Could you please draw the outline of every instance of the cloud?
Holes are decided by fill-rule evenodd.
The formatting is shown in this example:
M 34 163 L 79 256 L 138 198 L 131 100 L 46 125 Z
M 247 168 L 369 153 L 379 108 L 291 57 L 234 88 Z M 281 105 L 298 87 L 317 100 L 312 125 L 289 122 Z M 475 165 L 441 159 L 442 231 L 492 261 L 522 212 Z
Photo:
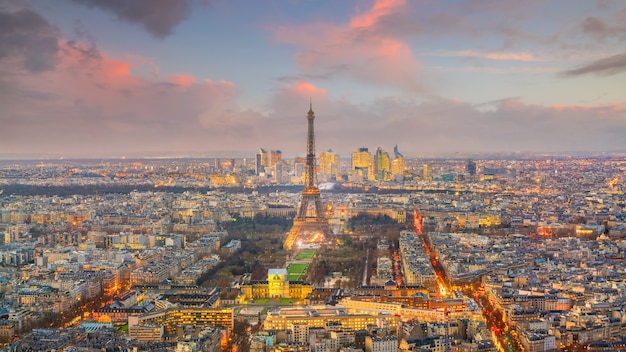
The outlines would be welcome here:
M 345 75 L 365 82 L 400 88 L 414 93 L 426 91 L 419 79 L 419 64 L 414 58 L 408 44 L 399 38 L 387 34 L 379 29 L 379 23 L 386 17 L 403 10 L 406 1 L 400 0 L 378 0 L 369 10 L 354 16 L 349 23 L 339 25 L 322 23 L 309 24 L 275 29 L 274 38 L 280 42 L 292 44 L 300 48 L 294 59 L 297 66 L 308 76 L 325 76 L 329 71 L 337 75 Z
M 355 28 L 369 28 L 377 24 L 380 19 L 386 16 L 388 16 L 396 12 L 397 10 L 402 8 L 405 4 L 405 0 L 377 0 L 371 10 L 361 14 L 353 17 L 350 23 L 350 27 Z
M 422 53 L 422 55 L 436 56 L 453 57 L 466 57 L 477 58 L 501 61 L 518 61 L 531 62 L 540 61 L 534 54 L 526 52 L 484 52 L 473 50 L 460 50 L 462 51 L 446 52 L 441 51 L 437 52 L 432 52 Z
M 626 142 L 620 140 L 619 133 L 626 133 L 626 125 L 623 121 L 623 115 L 626 110 L 624 104 L 619 103 L 591 106 L 546 106 L 527 104 L 520 100 L 510 98 L 492 102 L 494 108 L 487 110 L 463 102 L 442 100 L 436 102 L 420 104 L 413 107 L 411 116 L 393 122 L 403 126 L 402 130 L 396 129 L 394 136 L 398 144 L 411 153 L 418 151 L 430 152 L 443 151 L 447 152 L 464 151 L 536 151 L 611 150 L 626 148 Z
M 315 97 L 326 96 L 327 93 L 325 89 L 316 87 L 312 83 L 301 81 L 296 84 L 293 90 L 296 94 L 303 96 Z
M 183 75 L 174 75 L 176 83 L 171 83 L 171 78 L 166 81 L 146 79 L 133 74 L 132 63 L 100 53 L 101 59 L 89 61 L 75 61 L 73 57 L 64 58 L 58 69 L 43 74 L 22 76 L 18 88 L 14 86 L 0 114 L 0 124 L 4 127 L 0 133 L 0 148 L 5 152 L 18 151 L 67 153 L 73 151 L 89 154 L 98 153 L 124 153 L 128 151 L 161 151 L 176 152 L 192 150 L 202 151 L 215 150 L 240 150 L 242 142 L 257 144 L 265 133 L 257 133 L 254 129 L 264 125 L 256 121 L 261 116 L 257 113 L 239 108 L 235 101 L 239 95 L 238 88 L 231 82 L 206 80 L 194 81 Z M 21 139 L 25 134 L 29 135 L 29 143 Z
M 626 40 L 626 25 L 624 25 L 624 21 L 626 21 L 626 8 L 611 18 L 602 19 L 592 16 L 590 16 L 584 19 L 580 26 L 583 32 L 588 34 L 599 40 L 605 40 L 611 38 L 617 38 L 621 41 Z
M 80 153 L 84 156 L 116 156 L 131 151 L 147 153 L 196 151 L 205 153 L 230 150 L 251 151 L 261 147 L 280 149 L 287 155 L 305 155 L 306 116 L 310 96 L 316 113 L 316 144 L 319 151 L 330 147 L 344 157 L 359 147 L 391 149 L 397 143 L 406 156 L 431 155 L 435 153 L 513 151 L 617 150 L 626 148 L 624 115 L 626 107 L 622 102 L 590 106 L 574 105 L 558 105 L 546 106 L 527 104 L 517 98 L 506 98 L 478 104 L 448 99 L 435 99 L 420 104 L 405 98 L 390 97 L 378 98 L 367 104 L 356 104 L 344 98 L 331 98 L 325 89 L 307 81 L 283 82 L 278 88 L 269 104 L 271 112 L 263 114 L 240 107 L 237 103 L 240 91 L 235 83 L 224 81 L 200 80 L 190 76 L 174 75 L 165 80 L 144 78 L 134 75 L 135 64 L 99 51 L 98 58 L 81 59 L 81 51 L 62 47 L 63 55 L 56 69 L 37 74 L 24 74 L 18 86 L 5 87 L 0 80 L 0 98 L 3 108 L 0 112 L 0 150 L 6 153 Z
M 171 82 L 182 87 L 188 87 L 192 85 L 195 81 L 195 77 L 187 75 L 171 75 L 169 78 L 170 82 Z
M 4 153 L 19 152 L 46 153 L 83 153 L 87 155 L 114 153 L 130 151 L 171 151 L 240 149 L 242 140 L 256 144 L 268 131 L 263 131 L 265 125 L 256 121 L 261 117 L 258 113 L 239 108 L 236 102 L 240 92 L 234 83 L 225 81 L 199 80 L 191 76 L 176 74 L 164 79 L 158 77 L 146 78 L 135 73 L 146 68 L 158 74 L 152 61 L 132 55 L 114 57 L 98 49 L 93 42 L 80 41 L 84 36 L 68 41 L 61 37 L 59 31 L 30 9 L 17 12 L 0 11 L 1 42 L 0 73 L 0 148 Z M 38 42 L 41 37 L 56 44 L 54 50 Z M 33 58 L 45 58 L 46 65 L 35 63 Z
M 31 72 L 40 72 L 53 69 L 58 61 L 57 55 L 59 50 L 57 39 L 58 32 L 56 28 L 52 26 L 42 17 L 37 13 L 28 9 L 22 9 L 14 12 L 6 11 L 0 11 L 0 61 L 5 65 L 12 63 L 16 63 L 19 68 L 27 70 Z
M 420 80 L 420 66 L 401 35 L 390 30 L 386 21 L 407 9 L 403 1 L 379 1 L 366 11 L 360 11 L 349 21 L 340 25 L 320 23 L 275 30 L 277 40 L 295 45 L 300 49 L 295 59 L 303 74 L 280 79 L 262 113 L 240 106 L 240 86 L 221 77 L 194 77 L 182 72 L 169 72 L 161 78 L 158 67 L 152 60 L 128 54 L 115 56 L 100 50 L 83 34 L 72 40 L 63 39 L 58 31 L 35 13 L 0 12 L 0 26 L 11 36 L 21 34 L 20 43 L 33 48 L 31 53 L 20 44 L 0 45 L 0 150 L 4 153 L 47 153 L 113 156 L 132 151 L 136 153 L 178 152 L 251 151 L 261 147 L 283 150 L 288 155 L 306 153 L 306 114 L 312 97 L 318 150 L 331 148 L 346 157 L 358 147 L 391 149 L 396 143 L 407 156 L 464 151 L 484 152 L 505 151 L 626 150 L 625 104 L 619 102 L 585 106 L 552 104 L 548 106 L 528 104 L 518 98 L 504 98 L 478 104 L 451 99 L 435 98 L 420 103 L 409 97 L 385 96 L 358 103 L 330 94 L 328 81 L 340 74 L 373 84 L 391 86 L 411 92 L 425 92 Z M 464 55 L 499 60 L 530 60 L 537 57 L 514 51 L 495 51 L 480 52 L 467 50 Z M 619 64 L 601 65 L 591 72 L 611 72 L 623 69 L 623 53 L 612 58 Z M 27 64 L 27 55 L 44 55 L 47 66 Z M 45 37 L 56 44 L 56 49 L 36 44 L 39 37 Z
M 621 135 L 626 132 L 626 124 L 623 118 L 626 108 L 623 103 L 611 103 L 596 105 L 561 105 L 547 106 L 528 104 L 517 98 L 506 98 L 478 104 L 448 99 L 434 99 L 427 102 L 419 103 L 406 99 L 388 97 L 377 99 L 368 104 L 355 104 L 343 99 L 325 99 L 312 103 L 316 116 L 316 145 L 319 150 L 331 148 L 345 158 L 358 147 L 367 147 L 373 150 L 378 146 L 389 151 L 397 143 L 404 154 L 412 156 L 462 152 L 511 152 L 520 151 L 543 152 L 618 150 L 626 150 L 626 142 Z M 277 93 L 273 104 L 276 110 L 271 119 L 265 122 L 282 127 L 272 135 L 279 135 L 280 142 L 275 147 L 286 153 L 295 151 L 299 156 L 305 152 L 306 128 L 304 118 L 308 107 L 306 99 L 301 99 L 298 104 L 290 105 L 294 97 L 285 90 Z
M 565 77 L 574 77 L 586 74 L 595 74 L 605 76 L 614 75 L 626 71 L 626 52 L 601 59 L 590 63 L 580 67 L 562 72 L 561 75 Z
M 194 0 L 134 0 L 130 1 L 124 0 L 72 0 L 75 2 L 82 5 L 99 8 L 113 13 L 123 20 L 141 25 L 151 34 L 158 38 L 163 38 L 171 34 L 174 28 L 187 18 L 193 5 Z

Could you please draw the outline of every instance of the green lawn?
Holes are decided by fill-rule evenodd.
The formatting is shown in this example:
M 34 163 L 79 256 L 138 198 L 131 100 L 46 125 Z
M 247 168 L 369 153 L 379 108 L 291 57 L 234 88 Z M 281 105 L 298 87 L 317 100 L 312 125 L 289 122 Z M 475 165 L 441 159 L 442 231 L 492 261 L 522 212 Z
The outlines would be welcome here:
M 295 259 L 300 260 L 304 260 L 313 259 L 316 254 L 316 250 L 312 249 L 303 249 L 305 250 L 301 250 L 296 256 Z
M 308 267 L 308 264 L 290 264 L 287 268 L 288 276 L 288 280 L 293 281 L 303 280 L 302 279 L 302 277 L 306 271 Z
M 287 277 L 289 281 L 301 281 L 303 275 L 301 274 L 288 274 Z

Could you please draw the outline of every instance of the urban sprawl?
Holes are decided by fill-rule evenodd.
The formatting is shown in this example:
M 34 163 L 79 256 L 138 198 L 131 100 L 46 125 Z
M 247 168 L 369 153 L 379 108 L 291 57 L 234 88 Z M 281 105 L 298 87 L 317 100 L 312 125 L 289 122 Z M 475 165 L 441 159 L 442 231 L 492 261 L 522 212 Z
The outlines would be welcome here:
M 525 155 L 447 159 L 407 158 L 396 145 L 391 150 L 360 148 L 345 156 L 327 149 L 314 159 L 317 188 L 307 186 L 307 158 L 285 158 L 279 150 L 262 150 L 249 158 L 62 160 L 0 161 L 0 343 L 6 351 L 329 351 L 626 351 L 626 196 L 626 158 L 622 155 L 585 157 Z M 299 208 L 303 198 L 321 199 L 323 214 L 313 214 L 315 206 Z M 316 234 L 300 226 L 312 220 L 324 222 L 328 229 Z

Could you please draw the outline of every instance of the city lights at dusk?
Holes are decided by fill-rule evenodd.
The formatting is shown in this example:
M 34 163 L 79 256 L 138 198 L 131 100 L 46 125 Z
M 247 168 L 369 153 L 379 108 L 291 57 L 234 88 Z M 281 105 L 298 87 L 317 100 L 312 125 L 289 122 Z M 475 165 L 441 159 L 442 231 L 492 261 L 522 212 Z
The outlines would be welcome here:
M 0 0 L 0 351 L 379 352 L 626 352 L 626 1 L 615 0 Z

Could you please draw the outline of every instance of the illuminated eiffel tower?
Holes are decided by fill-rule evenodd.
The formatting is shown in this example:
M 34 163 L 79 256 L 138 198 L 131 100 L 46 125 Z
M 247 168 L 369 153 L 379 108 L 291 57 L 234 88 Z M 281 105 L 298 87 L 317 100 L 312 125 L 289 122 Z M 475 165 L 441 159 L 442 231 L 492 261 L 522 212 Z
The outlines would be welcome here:
M 329 232 L 328 222 L 324 217 L 319 188 L 317 186 L 317 181 L 315 169 L 315 148 L 314 125 L 315 116 L 311 103 L 310 108 L 307 114 L 308 126 L 306 168 L 304 176 L 304 189 L 302 193 L 302 200 L 295 217 L 293 226 L 286 239 L 284 245 L 285 249 L 292 249 L 295 244 L 321 242 Z

